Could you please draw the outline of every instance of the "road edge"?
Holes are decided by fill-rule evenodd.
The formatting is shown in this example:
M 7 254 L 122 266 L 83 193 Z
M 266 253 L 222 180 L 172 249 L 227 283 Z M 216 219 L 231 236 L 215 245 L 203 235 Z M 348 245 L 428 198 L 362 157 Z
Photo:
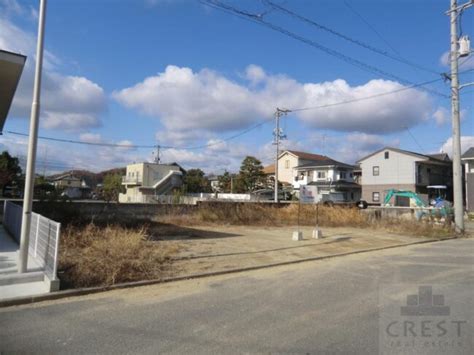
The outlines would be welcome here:
M 424 240 L 401 244 L 360 250 L 330 255 L 320 256 L 295 260 L 248 267 L 225 270 L 181 276 L 165 278 L 130 282 L 117 284 L 109 286 L 101 286 L 68 290 L 54 292 L 35 296 L 19 297 L 2 300 L 0 300 L 0 308 L 30 304 L 46 301 L 86 295 L 121 289 L 138 287 L 187 280 L 237 273 L 257 270 L 281 266 L 296 264 L 306 262 L 323 260 L 340 257 L 358 254 L 397 248 L 401 248 L 413 245 L 421 244 L 434 243 L 457 239 L 461 239 L 458 237 L 447 237 L 449 238 Z

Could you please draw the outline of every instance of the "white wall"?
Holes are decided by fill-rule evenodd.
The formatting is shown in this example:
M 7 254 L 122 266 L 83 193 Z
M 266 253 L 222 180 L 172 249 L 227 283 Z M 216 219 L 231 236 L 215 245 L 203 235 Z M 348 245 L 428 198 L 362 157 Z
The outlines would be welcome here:
M 364 160 L 360 164 L 362 169 L 363 185 L 399 184 L 416 184 L 416 171 L 415 166 L 417 161 L 427 160 L 425 159 L 405 154 L 390 150 L 385 150 Z M 373 173 L 373 166 L 379 166 L 379 175 L 374 177 Z M 385 160 L 385 152 L 389 151 L 389 158 Z

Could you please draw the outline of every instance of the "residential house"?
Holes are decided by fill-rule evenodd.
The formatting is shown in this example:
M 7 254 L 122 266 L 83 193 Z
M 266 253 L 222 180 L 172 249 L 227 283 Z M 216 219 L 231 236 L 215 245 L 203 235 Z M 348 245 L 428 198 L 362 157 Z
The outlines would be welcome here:
M 297 193 L 301 185 L 310 185 L 314 187 L 317 201 L 333 200 L 337 193 L 338 195 L 337 201 L 358 201 L 360 198 L 360 187 L 354 180 L 353 170 L 354 166 L 339 162 L 326 156 L 312 153 L 289 150 L 285 150 L 279 155 L 278 164 L 279 183 L 290 185 Z M 269 178 L 273 175 L 274 181 L 275 169 L 274 164 L 264 168 L 265 175 Z
M 428 191 L 427 187 L 431 185 L 446 185 L 448 191 L 447 195 L 448 201 L 452 195 L 452 164 L 448 156 L 444 154 L 425 155 L 396 148 L 386 147 L 363 158 L 358 161 L 362 171 L 362 199 L 370 203 L 378 204 L 383 203 L 387 190 L 392 189 L 405 190 L 416 192 L 428 203 Z
M 466 209 L 470 212 L 474 212 L 474 147 L 471 147 L 463 154 L 461 158 L 464 165 L 465 175 L 465 187 L 466 205 Z
M 82 180 L 78 177 L 77 177 L 72 173 L 69 173 L 58 176 L 51 180 L 52 183 L 56 189 L 63 189 L 71 187 L 72 188 L 80 188 L 82 185 Z
M 126 192 L 119 195 L 119 202 L 124 203 L 128 202 L 137 203 L 150 203 L 157 202 L 156 196 L 169 194 L 174 188 L 179 188 L 182 184 L 183 169 L 177 163 L 167 164 L 149 163 L 145 162 L 128 165 L 126 169 L 126 175 L 122 177 L 122 185 L 126 187 Z
M 361 196 L 361 188 L 354 178 L 354 166 L 348 164 L 342 163 L 328 157 L 324 157 L 324 159 L 315 161 L 294 167 L 294 171 L 295 175 L 293 185 L 295 189 L 299 189 L 302 185 L 315 187 L 316 202 L 324 202 L 328 201 L 337 202 L 356 202 L 360 200 Z

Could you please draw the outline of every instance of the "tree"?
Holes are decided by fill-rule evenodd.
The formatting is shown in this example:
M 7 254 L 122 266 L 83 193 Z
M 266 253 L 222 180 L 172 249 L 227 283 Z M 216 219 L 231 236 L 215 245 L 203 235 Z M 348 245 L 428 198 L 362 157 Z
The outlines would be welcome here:
M 104 176 L 103 189 L 104 197 L 106 201 L 118 201 L 119 193 L 124 193 L 125 189 L 122 183 L 122 178 L 120 174 L 108 174 Z
M 242 162 L 240 169 L 238 178 L 236 184 L 236 190 L 240 192 L 252 192 L 259 188 L 263 186 L 265 178 L 262 165 L 260 161 L 254 157 L 248 155 Z
M 229 172 L 225 171 L 223 175 L 218 176 L 218 180 L 219 192 L 226 193 L 230 193 L 231 191 L 231 187 L 232 181 L 231 183 L 232 178 L 231 174 Z
M 11 156 L 7 151 L 3 151 L 0 155 L 0 189 L 3 195 L 4 188 L 8 185 L 12 184 L 18 185 L 19 179 L 21 175 L 22 171 L 19 162 L 18 158 Z
M 184 183 L 187 192 L 192 193 L 199 193 L 203 192 L 206 193 L 211 192 L 211 188 L 210 181 L 205 177 L 205 173 L 200 169 L 191 169 L 186 172 L 184 179 Z

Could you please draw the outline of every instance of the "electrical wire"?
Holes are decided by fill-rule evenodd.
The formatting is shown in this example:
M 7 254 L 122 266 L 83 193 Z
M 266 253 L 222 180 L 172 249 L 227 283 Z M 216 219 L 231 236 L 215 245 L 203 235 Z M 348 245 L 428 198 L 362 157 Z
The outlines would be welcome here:
M 424 71 L 437 75 L 441 75 L 441 73 L 418 64 L 411 61 L 400 56 L 394 56 L 386 51 L 377 48 L 371 45 L 356 39 L 350 37 L 344 34 L 319 23 L 314 20 L 310 19 L 306 17 L 296 13 L 280 5 L 275 4 L 269 0 L 264 0 L 264 2 L 273 8 L 277 10 L 313 26 L 319 29 L 330 33 L 336 36 L 361 47 L 388 58 Z
M 217 0 L 198 0 L 203 4 L 208 6 L 234 15 L 241 18 L 246 18 L 256 23 L 266 27 L 309 45 L 328 54 L 368 72 L 396 80 L 407 85 L 413 85 L 414 83 L 410 81 L 366 63 L 354 58 L 322 45 L 317 42 L 294 33 L 282 27 L 276 25 L 263 19 L 262 15 L 249 13 L 231 6 L 223 3 Z M 428 88 L 423 88 L 423 90 L 442 97 L 450 97 L 447 95 Z
M 357 11 L 345 0 L 344 1 L 345 6 L 349 9 L 365 23 L 381 40 L 389 47 L 392 51 L 400 56 L 400 54 L 377 30 L 374 26 L 373 26 Z

